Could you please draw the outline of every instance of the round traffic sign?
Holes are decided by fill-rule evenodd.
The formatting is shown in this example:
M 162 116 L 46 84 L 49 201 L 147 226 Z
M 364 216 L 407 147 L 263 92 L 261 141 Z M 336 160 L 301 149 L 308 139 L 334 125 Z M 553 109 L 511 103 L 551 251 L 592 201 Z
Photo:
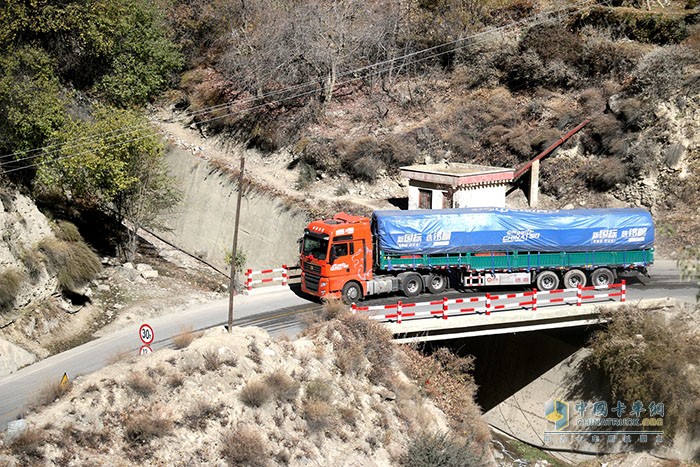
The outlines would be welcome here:
M 139 336 L 141 340 L 144 344 L 148 345 L 152 343 L 154 339 L 154 334 L 153 330 L 150 325 L 143 323 L 139 330 Z
M 139 351 L 139 355 L 144 355 L 152 353 L 153 351 L 150 346 L 146 345 L 144 345 L 140 347 Z

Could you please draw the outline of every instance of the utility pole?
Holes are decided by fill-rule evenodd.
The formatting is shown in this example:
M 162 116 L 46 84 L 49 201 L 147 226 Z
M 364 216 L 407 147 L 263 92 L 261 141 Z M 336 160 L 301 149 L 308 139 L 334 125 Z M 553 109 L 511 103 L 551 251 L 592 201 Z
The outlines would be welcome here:
M 229 292 L 228 328 L 228 332 L 231 333 L 233 325 L 233 314 L 235 289 L 236 263 L 239 225 L 243 186 L 244 168 L 245 160 L 243 155 L 241 159 L 240 171 L 238 183 L 238 190 L 233 239 L 231 261 L 230 275 Z

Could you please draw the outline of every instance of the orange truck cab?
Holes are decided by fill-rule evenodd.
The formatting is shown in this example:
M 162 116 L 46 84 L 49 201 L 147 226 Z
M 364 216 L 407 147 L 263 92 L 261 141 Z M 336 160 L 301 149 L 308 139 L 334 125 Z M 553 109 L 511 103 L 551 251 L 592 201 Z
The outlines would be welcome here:
M 300 248 L 300 260 L 302 272 L 301 290 L 308 294 L 323 298 L 331 297 L 336 298 L 344 297 L 346 300 L 357 301 L 366 295 L 366 283 L 373 278 L 372 238 L 369 218 L 351 215 L 344 213 L 336 213 L 332 219 L 313 221 L 305 229 Z

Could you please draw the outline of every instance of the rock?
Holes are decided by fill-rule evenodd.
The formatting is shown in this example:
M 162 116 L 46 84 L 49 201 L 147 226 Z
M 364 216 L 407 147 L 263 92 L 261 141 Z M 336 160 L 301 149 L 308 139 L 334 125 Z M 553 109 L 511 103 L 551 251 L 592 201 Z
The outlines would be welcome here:
M 149 265 L 144 263 L 140 263 L 136 265 L 136 270 L 142 273 L 145 271 L 150 271 L 154 269 Z
M 0 359 L 0 378 L 9 375 L 18 370 L 18 369 L 36 362 L 36 356 L 17 346 L 0 338 L 0 355 L 2 355 L 2 359 Z
M 97 291 L 100 292 L 107 292 L 111 290 L 110 286 L 106 284 L 98 284 L 97 287 Z
M 21 435 L 28 429 L 28 425 L 24 419 L 17 419 L 19 420 L 14 420 L 7 423 L 7 431 L 4 440 L 5 444 L 10 443 L 14 439 Z
M 574 209 L 575 206 L 571 203 L 567 204 L 563 207 L 563 210 L 569 210 Z
M 134 265 L 130 262 L 127 262 L 123 264 L 122 267 L 126 269 L 134 269 Z
M 150 270 L 141 271 L 141 276 L 145 279 L 149 279 L 158 277 L 159 275 L 158 271 L 152 269 Z

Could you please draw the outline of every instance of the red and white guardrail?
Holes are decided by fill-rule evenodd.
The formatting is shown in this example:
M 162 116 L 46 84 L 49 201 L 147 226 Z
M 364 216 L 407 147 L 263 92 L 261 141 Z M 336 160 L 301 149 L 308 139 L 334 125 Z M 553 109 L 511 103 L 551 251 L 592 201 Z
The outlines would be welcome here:
M 288 286 L 288 276 L 289 272 L 287 265 L 282 265 L 282 268 L 269 269 L 254 271 L 251 269 L 247 269 L 246 274 L 245 289 L 249 291 L 253 290 L 253 286 L 257 284 L 269 284 L 277 282 L 281 282 L 282 286 Z
M 458 316 L 466 314 L 480 314 L 489 315 L 493 312 L 513 310 L 528 310 L 536 311 L 540 305 L 573 304 L 580 307 L 585 302 L 603 299 L 614 299 L 618 296 L 621 303 L 626 302 L 626 281 L 622 279 L 620 283 L 607 285 L 582 287 L 544 291 L 533 290 L 524 292 L 493 295 L 488 293 L 483 296 L 453 299 L 444 298 L 440 300 L 414 303 L 404 303 L 400 301 L 393 304 L 369 306 L 359 306 L 353 303 L 352 308 L 353 313 L 363 312 L 368 314 L 371 319 L 386 321 L 395 321 L 398 325 L 405 319 L 436 317 L 443 319 L 453 316 Z M 374 314 L 385 310 L 384 314 Z

